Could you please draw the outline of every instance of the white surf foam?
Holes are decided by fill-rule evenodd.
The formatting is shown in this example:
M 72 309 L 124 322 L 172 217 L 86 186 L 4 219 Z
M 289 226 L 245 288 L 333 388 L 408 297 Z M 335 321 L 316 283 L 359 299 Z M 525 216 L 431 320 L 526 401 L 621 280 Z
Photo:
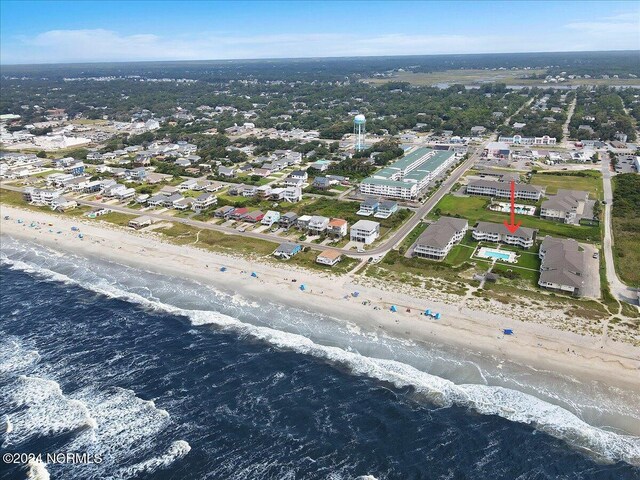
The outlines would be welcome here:
M 27 474 L 27 480 L 50 480 L 50 475 L 47 469 L 45 464 L 41 461 L 36 459 L 30 459 L 27 464 L 28 469 Z
M 177 460 L 187 455 L 191 449 L 191 447 L 186 441 L 180 440 L 179 441 L 173 442 L 164 454 L 144 461 L 125 469 L 121 474 L 127 478 L 137 476 L 142 473 L 151 473 L 160 468 L 165 468 Z
M 150 308 L 188 317 L 194 325 L 210 325 L 252 336 L 277 347 L 320 358 L 349 368 L 353 374 L 366 376 L 389 382 L 400 388 L 413 387 L 420 394 L 439 406 L 459 405 L 469 407 L 483 414 L 498 415 L 509 420 L 528 424 L 566 442 L 575 447 L 591 453 L 599 460 L 612 462 L 621 460 L 640 467 L 640 437 L 618 434 L 588 424 L 569 411 L 528 394 L 502 387 L 470 384 L 457 385 L 450 381 L 427 373 L 407 364 L 392 360 L 368 357 L 336 347 L 317 344 L 304 336 L 246 323 L 218 312 L 183 309 L 157 301 L 150 300 L 137 294 L 125 291 L 112 284 L 83 283 L 43 268 L 8 259 L 10 267 L 44 275 L 54 280 L 75 283 L 85 288 L 108 296 L 127 300 Z
M 8 407 L 16 411 L 7 415 L 8 422 L 12 427 L 6 434 L 2 447 L 6 448 L 11 445 L 19 445 L 35 437 L 46 435 L 54 435 L 69 432 L 83 428 L 95 428 L 96 424 L 85 405 L 81 402 L 65 397 L 60 388 L 59 384 L 53 380 L 21 375 L 3 389 L 1 398 Z

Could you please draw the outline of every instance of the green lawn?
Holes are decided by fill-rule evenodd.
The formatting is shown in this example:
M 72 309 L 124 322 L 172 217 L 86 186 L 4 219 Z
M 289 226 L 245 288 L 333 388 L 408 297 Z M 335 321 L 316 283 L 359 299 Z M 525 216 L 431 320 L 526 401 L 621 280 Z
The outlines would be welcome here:
M 126 213 L 117 212 L 113 212 L 97 217 L 98 220 L 104 221 L 122 226 L 127 226 L 130 220 L 134 218 L 134 216 Z
M 470 227 L 474 225 L 479 221 L 487 221 L 501 224 L 505 220 L 509 220 L 509 214 L 487 210 L 490 200 L 485 197 L 458 197 L 448 194 L 438 203 L 430 216 L 437 219 L 437 215 L 457 216 L 468 219 Z M 516 220 L 521 220 L 524 227 L 539 229 L 538 237 L 541 238 L 548 234 L 554 236 L 566 238 L 573 238 L 579 241 L 598 241 L 600 237 L 599 227 L 593 227 L 569 225 L 529 216 L 518 216 Z
M 600 172 L 595 170 L 588 170 L 586 171 L 565 173 L 561 174 L 553 173 L 537 173 L 532 176 L 531 180 L 531 184 L 541 186 L 545 186 L 547 195 L 555 194 L 558 189 L 580 190 L 589 192 L 592 199 L 603 199 L 602 184 L 602 177 Z

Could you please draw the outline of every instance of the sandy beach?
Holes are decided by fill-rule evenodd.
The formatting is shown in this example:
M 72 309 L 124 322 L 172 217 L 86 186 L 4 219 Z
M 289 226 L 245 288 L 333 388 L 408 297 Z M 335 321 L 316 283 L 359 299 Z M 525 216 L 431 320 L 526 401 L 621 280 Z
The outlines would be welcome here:
M 257 263 L 188 246 L 181 246 L 161 241 L 156 233 L 127 230 L 93 220 L 68 218 L 1 205 L 1 232 L 12 237 L 28 239 L 60 251 L 89 256 L 94 256 L 168 275 L 186 277 L 253 300 L 268 298 L 272 301 L 326 314 L 336 319 L 347 320 L 365 329 L 404 339 L 450 345 L 482 354 L 511 360 L 537 369 L 555 372 L 581 380 L 596 380 L 634 392 L 640 391 L 640 348 L 623 342 L 603 341 L 600 337 L 576 334 L 528 320 L 527 312 L 513 311 L 512 315 L 504 315 L 505 306 L 492 301 L 482 309 L 471 309 L 464 302 L 452 303 L 414 287 L 399 288 L 395 285 L 373 284 L 371 279 L 359 276 L 322 274 L 291 268 L 285 263 L 273 264 Z M 441 313 L 441 318 L 436 320 L 420 314 L 426 309 Z M 503 328 L 512 328 L 516 335 L 506 336 L 501 333 Z M 30 228 L 31 222 L 40 222 L 42 229 Z M 79 227 L 83 237 L 71 230 L 72 226 Z M 390 305 L 397 305 L 397 313 L 390 312 Z M 360 292 L 356 299 L 350 295 L 354 291 Z M 571 322 L 571 317 L 565 316 L 564 321 Z M 304 282 L 305 292 L 299 289 Z

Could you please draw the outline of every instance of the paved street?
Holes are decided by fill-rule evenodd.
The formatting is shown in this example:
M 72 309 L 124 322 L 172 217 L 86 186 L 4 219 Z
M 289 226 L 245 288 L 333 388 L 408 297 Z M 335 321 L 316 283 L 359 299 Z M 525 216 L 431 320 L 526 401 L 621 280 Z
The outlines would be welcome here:
M 601 169 L 603 178 L 603 189 L 605 205 L 604 206 L 604 238 L 603 247 L 605 259 L 606 272 L 606 276 L 611 292 L 617 299 L 634 304 L 638 305 L 638 292 L 634 289 L 627 286 L 621 282 L 616 273 L 612 247 L 613 247 L 612 220 L 612 201 L 613 201 L 610 163 L 607 155 L 602 155 Z

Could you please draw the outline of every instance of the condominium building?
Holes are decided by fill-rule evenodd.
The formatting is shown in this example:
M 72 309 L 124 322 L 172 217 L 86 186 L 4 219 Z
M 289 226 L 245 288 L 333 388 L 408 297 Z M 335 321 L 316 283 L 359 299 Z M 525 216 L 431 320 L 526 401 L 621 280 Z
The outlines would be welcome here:
M 439 151 L 423 147 L 417 149 L 362 181 L 360 185 L 360 193 L 368 195 L 409 200 L 415 199 L 424 188 L 438 175 L 447 169 L 455 160 L 455 155 L 453 151 Z
M 497 243 L 502 243 L 516 246 L 527 249 L 533 246 L 535 239 L 535 230 L 530 228 L 523 227 L 519 227 L 515 232 L 511 233 L 504 224 L 500 224 L 488 222 L 479 222 L 474 228 L 472 235 L 475 240 L 482 241 L 487 241 Z
M 511 194 L 511 182 L 505 182 L 479 179 L 470 181 L 466 188 L 466 193 L 473 195 L 478 195 L 503 198 L 510 198 Z M 542 188 L 530 184 L 514 183 L 514 193 L 516 199 L 538 201 L 544 192 Z
M 574 295 L 581 295 L 584 281 L 583 274 L 585 266 L 585 262 L 584 258 L 585 252 L 580 250 L 578 242 L 573 239 L 558 239 L 547 235 L 542 241 L 539 252 L 539 256 L 542 260 L 540 271 L 539 286 L 545 288 L 562 291 Z
M 417 241 L 413 253 L 414 256 L 439 260 L 443 260 L 455 244 L 460 242 L 464 236 L 468 228 L 468 221 L 464 219 L 443 216 L 426 228 Z
M 558 220 L 564 223 L 577 223 L 578 217 L 584 213 L 585 206 L 589 196 L 588 192 L 571 190 L 559 189 L 556 195 L 551 196 L 546 200 L 542 202 L 541 206 L 540 217 L 545 219 Z

